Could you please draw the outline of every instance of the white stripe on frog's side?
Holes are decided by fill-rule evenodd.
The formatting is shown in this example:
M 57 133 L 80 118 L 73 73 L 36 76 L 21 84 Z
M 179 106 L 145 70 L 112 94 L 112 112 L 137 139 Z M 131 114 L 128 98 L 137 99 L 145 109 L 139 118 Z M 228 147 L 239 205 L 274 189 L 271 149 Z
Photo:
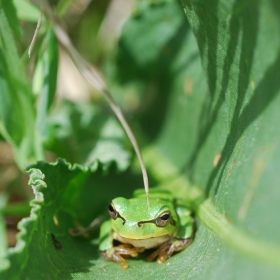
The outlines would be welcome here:
M 158 237 L 151 238 L 145 239 L 132 239 L 126 238 L 121 236 L 115 232 L 114 232 L 112 236 L 113 239 L 116 240 L 120 241 L 120 242 L 125 244 L 129 244 L 135 247 L 143 247 L 147 249 L 153 248 L 157 247 L 161 245 L 165 242 L 169 240 L 172 236 L 170 235 L 166 235 Z

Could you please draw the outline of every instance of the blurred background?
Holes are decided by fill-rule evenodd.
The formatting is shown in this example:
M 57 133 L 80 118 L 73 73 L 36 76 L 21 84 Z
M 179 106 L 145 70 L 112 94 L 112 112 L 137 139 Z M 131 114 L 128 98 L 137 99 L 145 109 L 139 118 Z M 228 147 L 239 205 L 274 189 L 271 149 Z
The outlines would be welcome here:
M 55 95 L 48 120 L 48 133 L 45 140 L 46 157 L 48 161 L 54 161 L 60 156 L 71 162 L 85 163 L 89 152 L 91 151 L 100 133 L 109 133 L 111 137 L 121 138 L 129 148 L 125 151 L 125 156 L 130 158 L 130 147 L 126 140 L 120 127 L 113 117 L 108 123 L 104 131 L 104 115 L 112 116 L 110 109 L 101 93 L 93 88 L 81 75 L 65 50 L 58 45 L 58 71 Z M 82 0 L 64 1 L 52 0 L 50 2 L 62 21 L 76 48 L 81 52 L 85 59 L 91 63 L 98 69 L 103 69 L 108 58 L 114 54 L 116 45 L 119 39 L 122 26 L 131 14 L 136 4 L 134 0 Z M 29 214 L 29 202 L 34 196 L 28 182 L 28 176 L 24 171 L 19 169 L 15 161 L 12 147 L 0 135 L 0 189 L 2 203 L 7 206 L 2 209 L 7 227 L 8 246 L 14 246 L 16 242 L 17 224 L 20 219 Z M 30 58 L 27 57 L 27 51 L 31 43 L 41 11 L 27 0 L 13 0 L 22 30 L 21 38 L 14 38 L 21 58 L 24 62 L 26 75 L 32 86 L 33 96 L 39 95 L 42 84 L 42 64 L 38 54 L 44 47 L 42 41 L 44 41 L 50 24 L 44 17 Z M 121 106 L 132 115 L 137 111 L 139 104 L 138 98 L 133 92 L 131 96 L 127 95 Z M 82 141 L 84 146 L 80 146 L 81 140 L 88 136 L 88 141 Z M 126 157 L 124 163 L 124 168 L 128 165 Z

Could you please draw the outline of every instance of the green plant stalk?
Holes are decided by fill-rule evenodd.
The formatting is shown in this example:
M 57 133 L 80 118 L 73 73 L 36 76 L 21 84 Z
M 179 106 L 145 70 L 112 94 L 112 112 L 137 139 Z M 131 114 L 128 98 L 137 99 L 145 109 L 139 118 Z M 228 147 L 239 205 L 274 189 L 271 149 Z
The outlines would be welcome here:
M 12 217 L 25 217 L 29 215 L 31 209 L 30 202 L 21 202 L 19 203 L 14 203 L 6 205 L 2 208 L 0 210 L 0 215 Z
M 201 204 L 197 205 L 195 213 L 197 218 L 208 228 L 214 232 L 223 242 L 232 248 L 249 256 L 272 265 L 279 269 L 280 269 L 280 248 L 278 248 L 278 245 L 271 244 L 255 238 L 250 235 L 239 229 L 228 221 L 224 215 L 219 214 L 210 200 L 208 199 Z
M 6 255 L 7 249 L 6 231 L 5 220 L 4 222 L 3 215 L 2 216 L 0 212 L 0 258 L 4 257 Z

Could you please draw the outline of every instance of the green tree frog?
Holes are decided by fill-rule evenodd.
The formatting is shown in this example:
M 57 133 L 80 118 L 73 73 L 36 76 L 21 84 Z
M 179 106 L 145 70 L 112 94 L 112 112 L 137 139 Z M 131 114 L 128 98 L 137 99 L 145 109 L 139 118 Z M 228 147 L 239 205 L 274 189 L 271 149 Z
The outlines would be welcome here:
M 150 189 L 150 209 L 148 209 L 144 190 L 140 189 L 135 191 L 131 199 L 120 197 L 113 199 L 108 209 L 111 219 L 105 222 L 101 225 L 99 250 L 104 258 L 109 261 L 114 261 L 118 263 L 125 269 L 128 265 L 124 258 L 135 257 L 146 249 L 157 248 L 146 260 L 151 261 L 157 258 L 157 263 L 161 264 L 174 253 L 182 250 L 191 244 L 194 234 L 194 223 L 189 209 L 181 205 L 178 205 L 170 192 L 158 189 Z M 114 246 L 115 240 L 119 245 Z

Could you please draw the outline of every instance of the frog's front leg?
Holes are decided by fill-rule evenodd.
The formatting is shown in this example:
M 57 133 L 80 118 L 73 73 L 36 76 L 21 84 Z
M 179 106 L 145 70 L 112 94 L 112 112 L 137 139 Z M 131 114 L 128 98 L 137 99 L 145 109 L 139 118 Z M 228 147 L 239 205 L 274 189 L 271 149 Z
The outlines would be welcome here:
M 163 263 L 176 252 L 178 252 L 184 249 L 191 244 L 192 240 L 192 238 L 179 239 L 173 238 L 168 241 L 164 243 L 146 259 L 149 261 L 153 261 L 157 256 L 157 263 L 161 264 Z
M 117 246 L 113 246 L 113 239 L 112 237 L 113 231 L 111 227 L 111 220 L 105 222 L 101 225 L 100 234 L 100 240 L 99 249 L 101 254 L 104 258 L 105 260 L 110 261 L 114 261 L 120 264 L 123 269 L 127 269 L 128 265 L 124 258 L 133 257 L 137 257 L 139 252 L 143 252 L 145 248 L 142 247 L 138 248 L 132 246 L 128 244 L 122 244 Z
M 157 263 L 161 264 L 163 263 L 176 252 L 182 251 L 183 250 L 191 244 L 194 236 L 194 223 L 193 219 L 190 215 L 190 213 L 187 209 L 185 212 L 182 208 L 177 211 L 181 212 L 182 216 L 180 214 L 180 227 L 176 235 L 169 240 L 164 243 L 146 259 L 149 261 L 153 261 L 156 257 L 157 259 Z

